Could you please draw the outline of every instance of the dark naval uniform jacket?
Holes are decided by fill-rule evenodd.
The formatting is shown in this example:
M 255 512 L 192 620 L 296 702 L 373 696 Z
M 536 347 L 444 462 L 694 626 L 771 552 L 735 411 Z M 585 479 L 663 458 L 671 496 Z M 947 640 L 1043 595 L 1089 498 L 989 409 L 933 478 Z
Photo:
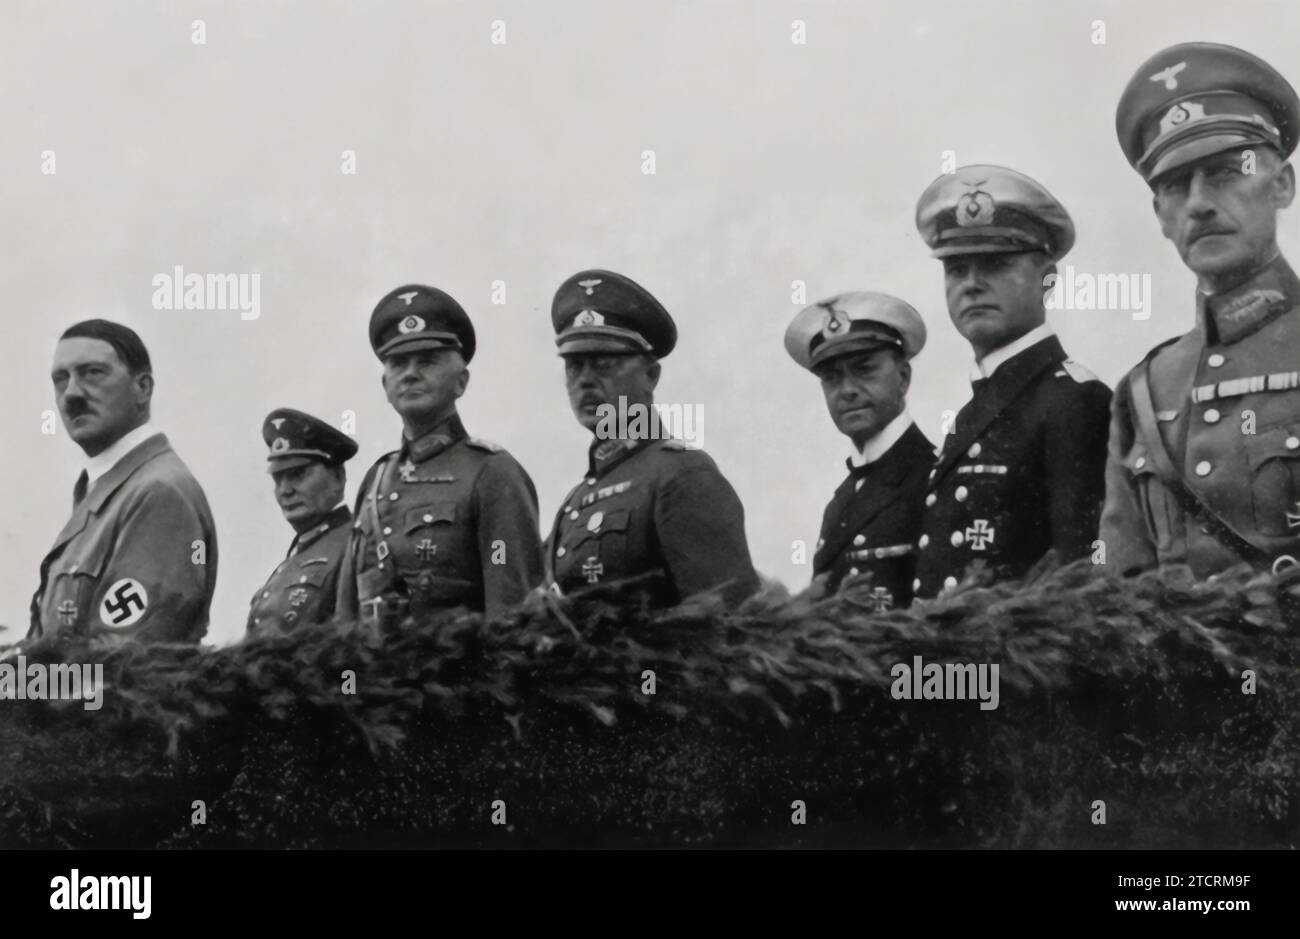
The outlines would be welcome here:
M 306 623 L 325 622 L 331 618 L 335 605 L 338 575 L 351 530 L 352 513 L 346 505 L 340 505 L 330 512 L 320 523 L 296 536 L 285 558 L 275 569 L 268 580 L 252 597 L 247 625 L 249 634 L 285 631 Z
M 591 445 L 587 475 L 564 499 L 545 547 L 551 581 L 565 594 L 607 581 L 649 575 L 652 602 L 670 606 L 691 595 L 720 586 L 727 600 L 735 602 L 756 590 L 759 582 L 751 561 L 744 530 L 743 506 L 734 490 L 707 454 L 676 439 L 606 440 Z
M 918 552 L 915 595 L 929 598 L 956 585 L 971 566 L 980 563 L 997 581 L 1021 577 L 1052 548 L 1063 563 L 1090 554 L 1097 532 L 1104 492 L 1105 451 L 1111 390 L 1089 372 L 1068 359 L 1057 337 L 1049 334 L 1000 364 L 989 378 L 978 381 L 972 399 L 958 412 L 952 432 L 946 436 L 926 493 Z
M 1300 342 L 1300 280 L 1280 256 L 1248 281 L 1230 292 L 1212 296 L 1198 295 L 1195 329 L 1154 349 L 1117 387 L 1111 423 L 1105 507 L 1100 525 L 1109 568 L 1124 574 L 1169 563 L 1185 563 L 1202 578 L 1245 560 L 1266 568 L 1284 556 L 1300 560 Z
M 914 423 L 877 460 L 858 468 L 849 463 L 850 476 L 838 487 L 825 510 L 813 563 L 814 577 L 825 574 L 827 592 L 836 592 L 846 577 L 870 576 L 870 600 L 878 610 L 907 607 L 911 602 L 916 559 L 914 546 L 921 529 L 922 504 L 935 455 L 934 447 Z
M 162 642 L 198 642 L 206 632 L 217 567 L 217 544 L 213 518 L 202 489 L 163 434 L 157 432 L 134 447 L 88 489 L 40 565 L 40 584 L 32 600 L 29 638 L 60 634 L 103 635 Z
M 523 600 L 541 582 L 543 570 L 535 488 L 528 474 L 510 454 L 496 445 L 469 436 L 455 414 L 437 428 L 380 459 L 367 473 L 359 490 L 352 532 L 340 572 L 336 616 L 365 621 L 464 605 L 494 617 Z

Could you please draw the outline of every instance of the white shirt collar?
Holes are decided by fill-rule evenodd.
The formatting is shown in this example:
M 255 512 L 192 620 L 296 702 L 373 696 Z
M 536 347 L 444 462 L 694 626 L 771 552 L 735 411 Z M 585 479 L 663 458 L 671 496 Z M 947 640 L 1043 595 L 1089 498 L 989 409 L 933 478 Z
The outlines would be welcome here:
M 128 432 L 113 444 L 97 455 L 88 459 L 85 468 L 88 480 L 88 488 L 109 471 L 124 457 L 141 443 L 160 432 L 151 422 L 147 422 Z
M 914 422 L 905 408 L 902 412 L 892 420 L 874 436 L 866 441 L 860 451 L 852 453 L 849 459 L 853 466 L 863 466 L 877 461 L 897 442 Z
M 999 366 L 1021 352 L 1040 341 L 1055 334 L 1050 324 L 1042 323 L 1016 340 L 988 354 L 982 359 L 978 359 L 971 370 L 971 381 L 991 377 Z

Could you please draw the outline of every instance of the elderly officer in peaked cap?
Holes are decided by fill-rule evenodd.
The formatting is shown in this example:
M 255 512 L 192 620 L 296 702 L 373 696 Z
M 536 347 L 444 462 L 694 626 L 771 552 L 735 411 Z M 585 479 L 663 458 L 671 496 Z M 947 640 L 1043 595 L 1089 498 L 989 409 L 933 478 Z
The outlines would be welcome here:
M 645 422 L 608 420 L 621 410 L 628 415 L 651 408 L 663 358 L 673 350 L 678 335 L 672 317 L 649 292 L 623 275 L 603 270 L 585 270 L 564 281 L 553 299 L 552 318 L 559 355 L 563 358 L 570 404 L 579 422 L 593 434 L 585 476 L 564 498 L 547 543 L 548 570 L 553 583 L 563 594 L 604 582 L 648 574 L 651 601 L 669 606 L 693 594 L 717 588 L 728 601 L 739 601 L 759 586 L 744 533 L 743 508 L 735 492 L 708 455 L 674 438 L 633 431 Z
M 206 631 L 218 564 L 215 525 L 202 488 L 160 430 L 151 421 L 153 370 L 147 349 L 135 331 L 112 321 L 96 319 L 76 323 L 63 333 L 56 346 L 51 374 L 56 401 L 69 436 L 86 454 L 85 467 L 74 486 L 72 514 L 40 565 L 40 583 L 32 602 L 29 638 L 72 635 L 108 640 L 198 642 Z
M 376 305 L 369 326 L 370 343 L 384 367 L 382 384 L 389 401 L 403 421 L 401 448 L 382 457 L 372 466 L 360 486 L 352 534 L 340 572 L 337 617 L 383 623 L 439 609 L 465 606 L 495 617 L 519 602 L 541 583 L 542 569 L 536 493 L 530 477 L 510 454 L 497 445 L 467 435 L 455 408 L 469 381 L 467 366 L 475 352 L 475 334 L 468 315 L 451 296 L 433 287 L 407 284 L 390 292 Z
M 352 514 L 344 499 L 346 476 L 344 464 L 357 453 L 357 444 L 347 435 L 314 416 L 293 409 L 283 408 L 272 411 L 263 422 L 262 435 L 268 449 L 268 467 L 279 507 L 296 533 L 286 556 L 251 600 L 247 629 L 250 634 L 287 630 L 302 624 L 327 621 L 333 615 L 339 570 L 350 533 Z
M 922 503 L 936 451 L 906 410 L 906 396 L 911 380 L 911 359 L 923 348 L 927 334 L 922 318 L 912 306 L 887 294 L 861 291 L 840 294 L 803 309 L 789 325 L 785 338 L 786 349 L 795 361 L 818 377 L 833 422 L 854 446 L 847 463 L 849 473 L 825 509 L 813 564 L 814 588 L 834 592 L 860 577 L 870 588 L 869 598 L 877 610 L 909 606 L 915 567 L 915 542 L 920 533 Z
M 1096 537 L 1104 489 L 1105 447 L 1110 391 L 1095 375 L 1070 360 L 1045 319 L 1045 283 L 1074 242 L 1074 225 L 1063 206 L 1036 181 L 1002 166 L 975 165 L 938 178 L 921 194 L 916 213 L 917 229 L 944 267 L 948 311 L 955 328 L 974 349 L 973 394 L 946 436 L 925 497 L 915 585 L 917 597 L 931 597 L 956 585 L 973 565 L 998 581 L 1022 576 L 1052 548 L 1063 563 L 1088 554 Z
M 1128 573 L 1166 563 L 1184 563 L 1202 578 L 1243 561 L 1280 571 L 1300 558 L 1300 283 L 1278 249 L 1277 216 L 1295 196 L 1295 171 L 1288 161 L 1300 132 L 1300 101 L 1294 88 L 1271 66 L 1247 52 L 1229 46 L 1196 42 L 1167 47 L 1140 67 L 1125 88 L 1117 108 L 1116 127 L 1124 156 L 1149 185 L 1159 226 L 1197 279 L 1195 328 L 1154 348 L 1118 385 L 1113 407 L 1101 536 L 1108 550 L 1108 568 Z

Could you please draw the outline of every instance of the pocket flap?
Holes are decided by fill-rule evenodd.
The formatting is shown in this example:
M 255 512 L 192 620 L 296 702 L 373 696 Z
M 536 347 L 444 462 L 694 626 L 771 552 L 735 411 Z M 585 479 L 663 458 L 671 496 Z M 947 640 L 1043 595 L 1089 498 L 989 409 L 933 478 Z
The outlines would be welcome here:
M 410 509 L 405 513 L 405 530 L 408 534 L 422 527 L 442 522 L 453 523 L 456 517 L 456 503 L 452 501 L 441 501 Z
M 1274 427 L 1252 435 L 1243 435 L 1244 447 L 1252 467 L 1257 467 L 1271 459 L 1280 458 L 1293 459 L 1300 458 L 1300 424 L 1293 426 L 1288 424 Z

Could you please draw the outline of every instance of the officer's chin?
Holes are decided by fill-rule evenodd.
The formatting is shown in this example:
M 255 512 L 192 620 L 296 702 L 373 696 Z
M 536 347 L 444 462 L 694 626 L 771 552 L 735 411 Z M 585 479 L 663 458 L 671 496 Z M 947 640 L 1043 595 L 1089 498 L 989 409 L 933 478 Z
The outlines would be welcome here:
M 963 315 L 957 325 L 959 334 L 972 346 L 991 348 L 996 348 L 1002 344 L 1002 338 L 1006 331 L 1006 325 L 1001 316 L 991 311 L 984 310 Z
M 414 423 L 427 423 L 435 418 L 443 408 L 432 396 L 410 394 L 396 397 L 392 403 L 399 416 Z
M 1208 235 L 1191 242 L 1186 248 L 1183 255 L 1185 263 L 1197 275 L 1217 275 L 1227 273 L 1250 266 L 1250 262 L 1238 245 L 1234 244 L 1229 235 Z
M 65 427 L 70 438 L 75 443 L 84 448 L 91 447 L 101 442 L 105 436 L 104 430 L 99 421 L 95 419 L 93 415 L 82 415 L 78 418 L 69 420 L 65 416 Z M 105 449 L 101 445 L 100 450 Z
M 880 428 L 877 412 L 875 408 L 862 408 L 838 414 L 837 426 L 842 433 L 849 436 L 861 434 L 869 438 L 874 435 Z
M 572 409 L 576 420 L 588 431 L 594 433 L 600 423 L 599 409 L 601 405 L 597 403 L 586 405 L 574 405 Z

